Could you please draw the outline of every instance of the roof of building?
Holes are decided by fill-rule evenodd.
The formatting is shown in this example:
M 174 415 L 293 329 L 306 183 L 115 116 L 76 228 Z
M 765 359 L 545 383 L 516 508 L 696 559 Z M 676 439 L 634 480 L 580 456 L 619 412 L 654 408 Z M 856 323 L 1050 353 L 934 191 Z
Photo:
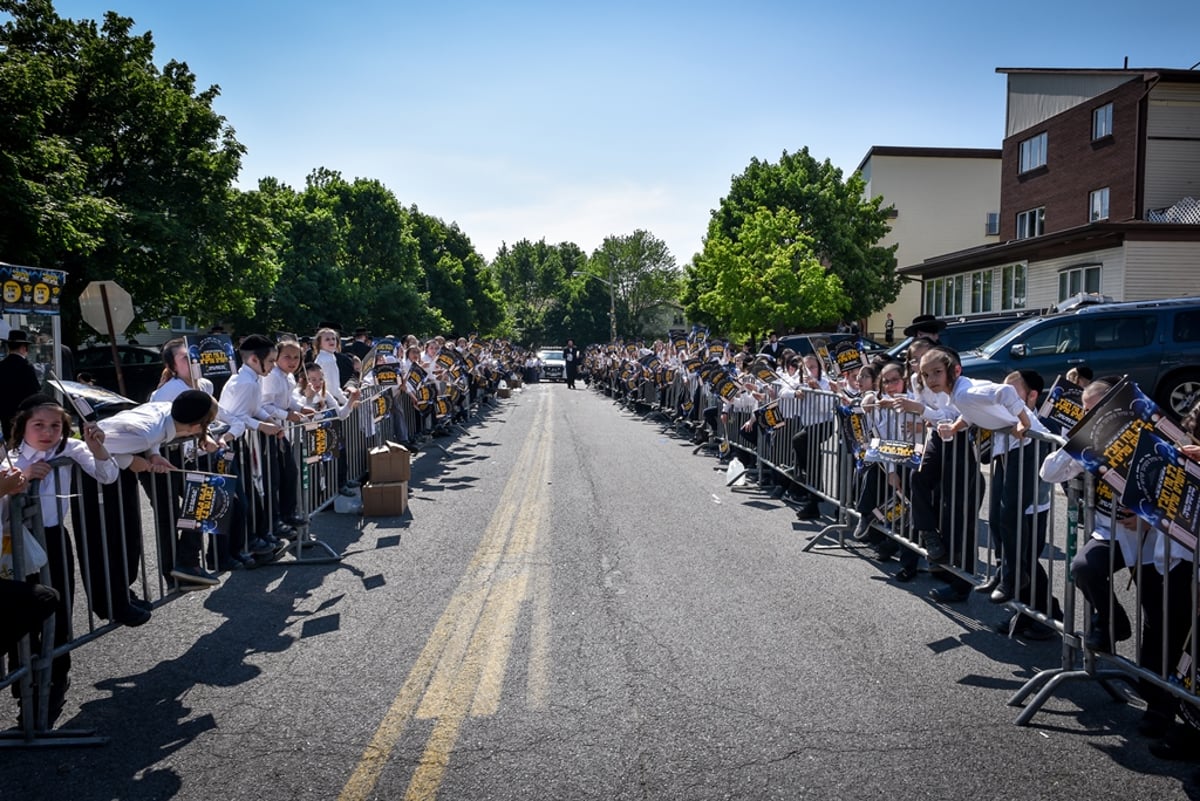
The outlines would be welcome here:
M 874 157 L 940 158 L 945 159 L 955 158 L 970 159 L 1001 159 L 1003 150 L 992 148 L 958 148 L 936 147 L 896 146 L 883 146 L 877 145 L 871 147 L 856 168 L 856 172 L 861 172 L 867 161 Z
M 934 277 L 976 267 L 987 267 L 1002 263 L 1051 257 L 1056 254 L 1085 250 L 1089 251 L 1117 245 L 1127 239 L 1178 241 L 1200 241 L 1200 225 L 1153 223 L 1136 220 L 1123 222 L 1096 222 L 1039 236 L 983 245 L 933 257 L 917 264 L 910 265 L 897 269 L 898 273 L 923 277 Z

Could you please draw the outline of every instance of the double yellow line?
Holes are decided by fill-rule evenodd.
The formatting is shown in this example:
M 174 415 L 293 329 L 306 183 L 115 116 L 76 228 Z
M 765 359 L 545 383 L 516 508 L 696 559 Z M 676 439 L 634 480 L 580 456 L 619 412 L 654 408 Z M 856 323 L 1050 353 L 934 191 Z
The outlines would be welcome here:
M 541 393 L 536 414 L 537 421 L 523 447 L 488 526 L 457 589 L 339 797 L 339 801 L 363 801 L 370 796 L 409 721 L 415 718 L 437 720 L 405 795 L 412 801 L 435 798 L 466 717 L 494 715 L 499 709 L 501 693 L 520 611 L 531 589 L 535 592 L 527 700 L 534 709 L 544 708 L 547 683 L 549 616 L 549 569 L 532 559 L 548 520 L 553 393 Z

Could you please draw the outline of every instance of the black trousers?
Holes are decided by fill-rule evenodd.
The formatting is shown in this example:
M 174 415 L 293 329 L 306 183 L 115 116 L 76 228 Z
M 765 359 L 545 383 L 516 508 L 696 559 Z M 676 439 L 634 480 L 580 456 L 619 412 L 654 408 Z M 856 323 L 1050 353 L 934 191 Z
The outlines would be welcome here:
M 134 473 L 123 469 L 114 484 L 100 484 L 83 472 L 78 477 L 81 503 L 73 508 L 76 518 L 73 522 L 76 543 L 84 569 L 85 586 L 92 611 L 99 617 L 113 619 L 129 608 L 129 591 L 135 580 L 142 555 L 141 505 L 138 482 Z
M 32 582 L 0 579 L 0 622 L 0 652 L 10 654 L 9 671 L 17 666 L 16 647 L 23 636 L 30 635 L 38 637 L 43 623 L 50 615 L 56 613 L 61 600 L 58 593 L 50 587 Z M 17 695 L 18 685 L 13 684 L 13 694 Z

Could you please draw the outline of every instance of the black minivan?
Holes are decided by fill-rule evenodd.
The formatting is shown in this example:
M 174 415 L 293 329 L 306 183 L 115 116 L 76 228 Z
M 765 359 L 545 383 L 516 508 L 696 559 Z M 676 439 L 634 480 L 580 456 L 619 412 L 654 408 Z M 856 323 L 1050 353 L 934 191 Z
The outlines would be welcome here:
M 1024 320 L 988 340 L 975 352 L 962 355 L 963 375 L 1001 382 L 1010 371 L 1032 368 L 1041 374 L 1047 385 L 1073 367 L 1087 365 L 1097 377 L 1108 375 L 1128 375 L 1174 417 L 1183 416 L 1200 398 L 1200 297 L 1084 305 L 1065 311 Z

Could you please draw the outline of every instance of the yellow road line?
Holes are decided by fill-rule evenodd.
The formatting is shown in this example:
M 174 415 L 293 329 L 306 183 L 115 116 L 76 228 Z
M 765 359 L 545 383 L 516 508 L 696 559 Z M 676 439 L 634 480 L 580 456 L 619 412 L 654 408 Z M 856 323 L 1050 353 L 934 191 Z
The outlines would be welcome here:
M 550 473 L 549 451 L 553 428 L 548 422 L 526 440 L 488 526 L 460 584 L 339 797 L 339 801 L 362 801 L 372 792 L 406 726 L 413 717 L 438 716 L 438 720 L 408 789 L 407 798 L 419 799 L 435 797 L 466 714 L 478 707 L 476 714 L 495 714 L 521 605 L 529 590 L 528 557 L 547 518 L 545 489 Z M 549 421 L 553 396 L 548 393 L 541 396 L 537 417 Z

